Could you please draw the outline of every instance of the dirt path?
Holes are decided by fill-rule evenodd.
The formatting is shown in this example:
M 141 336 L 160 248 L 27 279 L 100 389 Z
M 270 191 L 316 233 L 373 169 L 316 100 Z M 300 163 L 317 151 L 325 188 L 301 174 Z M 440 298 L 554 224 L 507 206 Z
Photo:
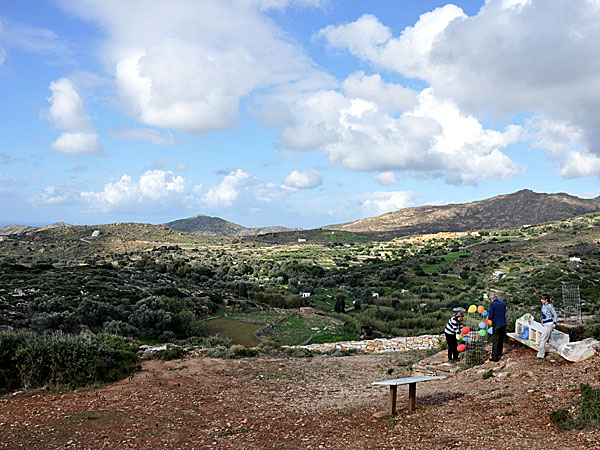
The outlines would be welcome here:
M 488 450 L 524 448 L 533 449 L 600 448 L 600 431 L 557 432 L 546 414 L 556 408 L 569 406 L 582 381 L 596 387 L 600 382 L 598 356 L 579 364 L 533 360 L 533 351 L 520 347 L 509 347 L 510 352 L 501 363 L 488 363 L 445 380 L 420 384 L 417 389 L 417 413 L 402 411 L 395 419 L 377 419 L 372 414 L 387 408 L 387 391 L 385 387 L 371 386 L 372 381 L 406 376 L 396 356 L 315 357 L 311 359 L 268 359 L 222 360 L 195 357 L 169 362 L 151 361 L 144 364 L 144 370 L 132 378 L 101 389 L 82 392 L 20 394 L 7 396 L 0 400 L 0 448 L 53 449 L 143 449 L 383 449 L 417 449 L 484 448 Z M 408 388 L 399 389 L 399 407 L 404 407 Z M 494 377 L 484 380 L 481 375 L 490 368 L 500 369 Z

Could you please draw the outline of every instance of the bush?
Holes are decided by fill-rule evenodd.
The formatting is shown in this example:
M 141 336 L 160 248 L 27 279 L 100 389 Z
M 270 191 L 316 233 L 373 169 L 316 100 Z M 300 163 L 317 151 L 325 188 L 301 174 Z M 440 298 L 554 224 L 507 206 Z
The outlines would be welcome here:
M 257 350 L 243 346 L 244 345 L 232 345 L 229 349 L 228 353 L 230 357 L 236 358 L 247 357 L 252 357 L 257 355 Z
M 74 335 L 38 335 L 31 333 L 0 333 L 0 361 L 2 365 L 0 372 L 0 390 L 8 390 L 18 388 L 31 388 L 58 385 L 72 388 L 116 381 L 130 375 L 139 369 L 138 347 L 124 339 L 113 336 Z
M 568 409 L 563 408 L 555 410 L 549 413 L 549 417 L 555 426 L 559 431 L 564 431 L 573 429 L 576 425 L 576 423 Z
M 183 357 L 187 353 L 186 350 L 180 347 L 173 347 L 162 350 L 153 351 L 144 353 L 143 358 L 145 360 L 162 360 L 167 361 L 175 359 L 179 359 Z
M 593 388 L 586 384 L 581 383 L 580 386 L 582 397 L 575 402 L 579 404 L 578 418 L 574 418 L 571 414 L 568 409 L 558 409 L 549 413 L 549 417 L 559 431 L 575 429 L 582 429 L 588 427 L 597 429 L 600 425 L 600 388 Z

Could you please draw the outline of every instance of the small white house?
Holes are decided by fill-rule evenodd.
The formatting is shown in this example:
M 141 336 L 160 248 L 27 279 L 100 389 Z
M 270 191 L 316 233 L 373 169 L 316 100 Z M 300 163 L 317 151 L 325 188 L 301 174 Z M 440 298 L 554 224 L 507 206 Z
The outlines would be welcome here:
M 569 261 L 573 262 L 577 262 L 579 263 L 581 262 L 581 258 L 577 257 L 571 257 L 570 256 Z
M 297 241 L 299 243 L 306 242 L 306 239 L 304 238 L 298 238 Z
M 309 292 L 301 292 L 300 294 L 302 298 L 307 298 L 311 296 L 311 293 Z
M 98 237 L 100 235 L 100 231 L 98 230 L 94 230 L 92 233 L 91 237 Z
M 504 272 L 497 270 L 493 272 L 493 275 L 496 279 L 500 279 L 504 274 Z
M 372 294 L 372 298 L 379 298 L 379 293 L 373 292 Z

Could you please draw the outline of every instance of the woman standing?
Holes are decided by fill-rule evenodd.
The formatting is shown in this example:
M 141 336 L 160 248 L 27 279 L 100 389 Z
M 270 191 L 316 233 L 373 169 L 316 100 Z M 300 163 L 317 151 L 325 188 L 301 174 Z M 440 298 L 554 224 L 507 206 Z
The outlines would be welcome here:
M 449 320 L 446 326 L 444 331 L 446 339 L 448 346 L 448 362 L 454 362 L 458 361 L 459 354 L 457 349 L 458 345 L 456 335 L 460 333 L 460 326 L 463 319 L 463 312 L 459 312 L 452 316 Z
M 540 299 L 542 304 L 542 323 L 543 329 L 540 341 L 540 347 L 537 355 L 534 359 L 544 359 L 545 355 L 545 350 L 546 344 L 549 340 L 556 325 L 557 321 L 557 314 L 550 300 L 549 294 L 542 294 Z

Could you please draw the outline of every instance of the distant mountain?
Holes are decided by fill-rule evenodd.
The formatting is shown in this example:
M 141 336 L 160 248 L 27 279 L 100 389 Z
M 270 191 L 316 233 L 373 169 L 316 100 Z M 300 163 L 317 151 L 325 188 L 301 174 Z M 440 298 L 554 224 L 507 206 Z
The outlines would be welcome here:
M 280 226 L 274 226 L 258 228 L 248 228 L 225 220 L 217 217 L 212 217 L 204 215 L 197 215 L 190 218 L 177 220 L 163 224 L 172 229 L 199 235 L 211 235 L 228 237 L 245 236 L 255 236 L 270 233 L 276 233 L 280 232 L 291 231 L 292 229 Z
M 563 193 L 550 194 L 536 193 L 530 190 L 522 190 L 515 193 L 493 197 L 489 199 L 463 204 L 452 204 L 440 206 L 426 206 L 403 209 L 374 217 L 370 217 L 352 222 L 322 227 L 326 229 L 362 233 L 386 233 L 389 237 L 413 234 L 423 234 L 447 231 L 461 231 L 503 228 L 539 223 L 570 218 L 600 210 L 600 197 L 585 199 Z
M 37 227 L 22 225 L 11 225 L 0 228 L 0 236 L 8 236 L 21 235 L 19 234 L 34 232 L 48 229 L 66 227 L 71 226 L 63 222 L 55 222 L 55 223 L 47 225 L 41 227 Z
M 0 228 L 0 236 L 7 236 L 18 235 L 29 232 L 34 231 L 38 229 L 37 227 L 28 226 L 24 225 L 11 225 Z

